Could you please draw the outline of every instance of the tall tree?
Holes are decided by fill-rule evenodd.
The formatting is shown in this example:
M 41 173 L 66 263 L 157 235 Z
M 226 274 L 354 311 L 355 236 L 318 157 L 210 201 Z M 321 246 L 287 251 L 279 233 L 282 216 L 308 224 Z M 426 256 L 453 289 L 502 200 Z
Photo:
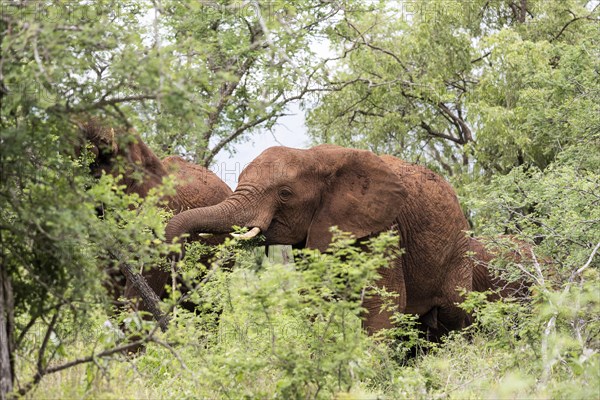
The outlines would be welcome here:
M 508 172 L 513 166 L 527 164 L 544 168 L 562 147 L 598 130 L 598 119 L 587 116 L 590 109 L 598 110 L 598 61 L 600 57 L 598 28 L 600 7 L 595 1 L 571 0 L 566 2 L 526 0 L 504 1 L 434 1 L 390 3 L 381 2 L 376 10 L 370 13 L 347 14 L 329 33 L 342 58 L 330 67 L 327 90 L 309 116 L 309 129 L 314 140 L 368 148 L 427 163 L 448 175 L 464 172 L 474 172 L 476 176 Z

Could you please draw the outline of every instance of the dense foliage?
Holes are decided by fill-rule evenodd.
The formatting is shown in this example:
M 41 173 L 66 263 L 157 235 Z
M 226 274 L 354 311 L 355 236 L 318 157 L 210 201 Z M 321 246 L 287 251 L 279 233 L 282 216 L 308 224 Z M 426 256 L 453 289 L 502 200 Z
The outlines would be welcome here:
M 310 114 L 309 126 L 316 142 L 327 141 L 397 155 L 403 158 L 422 162 L 449 175 L 460 173 L 466 176 L 505 174 L 516 165 L 534 165 L 544 169 L 563 148 L 583 140 L 590 140 L 599 129 L 598 68 L 599 64 L 598 5 L 587 1 L 557 1 L 495 2 L 483 1 L 435 1 L 387 3 L 368 13 L 349 15 L 331 30 L 329 37 L 346 55 L 332 67 L 326 86 L 330 91 Z
M 454 397 L 596 398 L 600 390 L 600 48 L 598 1 L 573 0 L 369 2 L 300 0 L 289 2 L 102 1 L 91 2 L 3 2 L 0 23 L 0 398 L 12 389 L 25 396 L 72 397 L 154 397 L 413 398 Z M 193 290 L 187 295 L 200 306 L 196 314 L 180 309 L 181 293 L 173 289 L 163 307 L 174 310 L 168 332 L 160 332 L 154 322 L 112 307 L 104 283 L 106 266 L 127 264 L 137 271 L 149 265 L 165 264 L 164 223 L 170 214 L 160 207 L 161 196 L 174 190 L 169 184 L 144 199 L 124 194 L 116 179 L 106 175 L 96 182 L 88 174 L 89 153 L 75 151 L 78 143 L 76 122 L 94 115 L 110 124 L 135 127 L 158 155 L 178 153 L 205 165 L 261 127 L 271 127 L 297 99 L 307 108 L 309 131 L 314 140 L 370 149 L 425 164 L 445 175 L 456 187 L 475 234 L 505 249 L 513 242 L 498 237 L 507 233 L 531 245 L 531 258 L 517 262 L 498 257 L 493 270 L 508 280 L 525 279 L 533 284 L 528 299 L 488 302 L 482 292 L 469 294 L 464 306 L 476 316 L 474 325 L 436 345 L 423 341 L 413 316 L 397 316 L 397 328 L 378 337 L 367 337 L 360 329 L 360 301 L 376 277 L 376 269 L 397 253 L 388 234 L 373 241 L 371 253 L 359 252 L 348 236 L 339 233 L 328 254 L 302 250 L 292 265 L 285 260 L 263 260 L 263 254 L 233 241 L 223 245 L 213 265 L 198 265 L 194 260 L 207 249 L 193 245 L 179 267 Z M 129 338 L 147 340 L 146 352 L 134 358 L 126 354 Z M 331 59 L 319 59 L 314 44 L 325 41 L 331 45 Z M 105 208 L 101 219 L 96 212 L 100 203 Z

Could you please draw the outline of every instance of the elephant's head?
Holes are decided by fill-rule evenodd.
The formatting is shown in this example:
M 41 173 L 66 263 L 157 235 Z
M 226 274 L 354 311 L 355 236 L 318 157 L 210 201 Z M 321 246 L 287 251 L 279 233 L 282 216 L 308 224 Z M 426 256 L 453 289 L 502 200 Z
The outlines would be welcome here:
M 325 250 L 331 239 L 330 227 L 336 225 L 343 231 L 350 232 L 359 238 L 387 229 L 392 225 L 404 194 L 396 176 L 379 157 L 368 151 L 349 149 L 331 145 L 323 145 L 307 150 L 278 147 L 268 149 L 255 159 L 240 175 L 238 187 L 230 197 L 215 206 L 192 209 L 176 215 L 169 223 L 166 231 L 168 240 L 191 232 L 218 233 L 232 232 L 232 225 L 246 227 L 251 230 L 248 236 L 253 236 L 262 231 L 268 244 L 290 244 Z
M 148 190 L 140 190 L 140 186 L 151 187 L 160 184 L 161 178 L 167 174 L 160 160 L 143 142 L 133 129 L 115 128 L 106 125 L 95 119 L 91 119 L 84 122 L 78 123 L 85 144 L 89 149 L 92 155 L 92 160 L 89 166 L 92 176 L 99 178 L 103 173 L 110 174 L 116 177 L 121 174 L 121 183 L 125 185 L 128 192 L 137 192 L 143 197 Z
M 78 123 L 79 128 L 82 134 L 83 144 L 88 148 L 92 155 L 92 160 L 89 166 L 91 174 L 97 179 L 101 176 L 103 171 L 108 174 L 112 172 L 114 166 L 119 152 L 119 148 L 114 128 L 105 126 L 95 119 L 91 119 L 84 122 Z M 76 152 L 78 154 L 82 151 L 79 147 Z

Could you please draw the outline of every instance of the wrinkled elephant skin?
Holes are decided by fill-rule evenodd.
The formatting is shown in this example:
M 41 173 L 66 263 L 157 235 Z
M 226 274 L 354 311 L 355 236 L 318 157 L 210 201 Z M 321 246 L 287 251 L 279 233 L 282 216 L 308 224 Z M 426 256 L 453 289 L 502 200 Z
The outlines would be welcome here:
M 326 250 L 331 240 L 330 227 L 335 226 L 359 239 L 392 229 L 397 231 L 404 254 L 397 259 L 391 268 L 381 268 L 378 285 L 396 293 L 395 308 L 401 312 L 423 315 L 435 309 L 439 320 L 449 329 L 459 329 L 465 325 L 468 316 L 455 304 L 462 300 L 458 292 L 461 287 L 470 291 L 472 283 L 472 269 L 470 259 L 465 255 L 469 248 L 469 240 L 465 233 L 468 226 L 453 189 L 444 179 L 426 168 L 408 163 L 391 156 L 378 156 L 368 151 L 344 148 L 332 145 L 322 145 L 306 150 L 278 147 L 269 148 L 256 158 L 240 175 L 238 186 L 232 195 L 217 205 L 185 211 L 175 216 L 169 223 L 166 230 L 167 240 L 173 240 L 183 234 L 196 232 L 217 233 L 229 233 L 234 225 L 260 230 L 266 238 L 267 244 L 282 244 Z M 381 311 L 382 299 L 376 295 L 364 300 L 363 304 L 367 311 L 362 322 L 369 333 L 391 327 L 390 311 Z

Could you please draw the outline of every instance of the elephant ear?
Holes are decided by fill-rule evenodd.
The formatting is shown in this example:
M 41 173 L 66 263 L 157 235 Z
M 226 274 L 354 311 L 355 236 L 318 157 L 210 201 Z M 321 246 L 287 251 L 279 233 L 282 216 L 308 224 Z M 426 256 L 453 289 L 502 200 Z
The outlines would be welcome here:
M 318 159 L 323 161 L 323 167 L 326 172 L 327 185 L 321 199 L 321 203 L 314 216 L 309 229 L 306 243 L 307 247 L 325 251 L 331 241 L 332 235 L 329 228 L 336 226 L 342 231 L 352 233 L 357 239 L 387 230 L 392 226 L 399 213 L 402 202 L 406 197 L 406 193 L 395 174 L 380 157 L 369 151 L 350 149 L 324 144 L 313 149 L 317 154 Z

